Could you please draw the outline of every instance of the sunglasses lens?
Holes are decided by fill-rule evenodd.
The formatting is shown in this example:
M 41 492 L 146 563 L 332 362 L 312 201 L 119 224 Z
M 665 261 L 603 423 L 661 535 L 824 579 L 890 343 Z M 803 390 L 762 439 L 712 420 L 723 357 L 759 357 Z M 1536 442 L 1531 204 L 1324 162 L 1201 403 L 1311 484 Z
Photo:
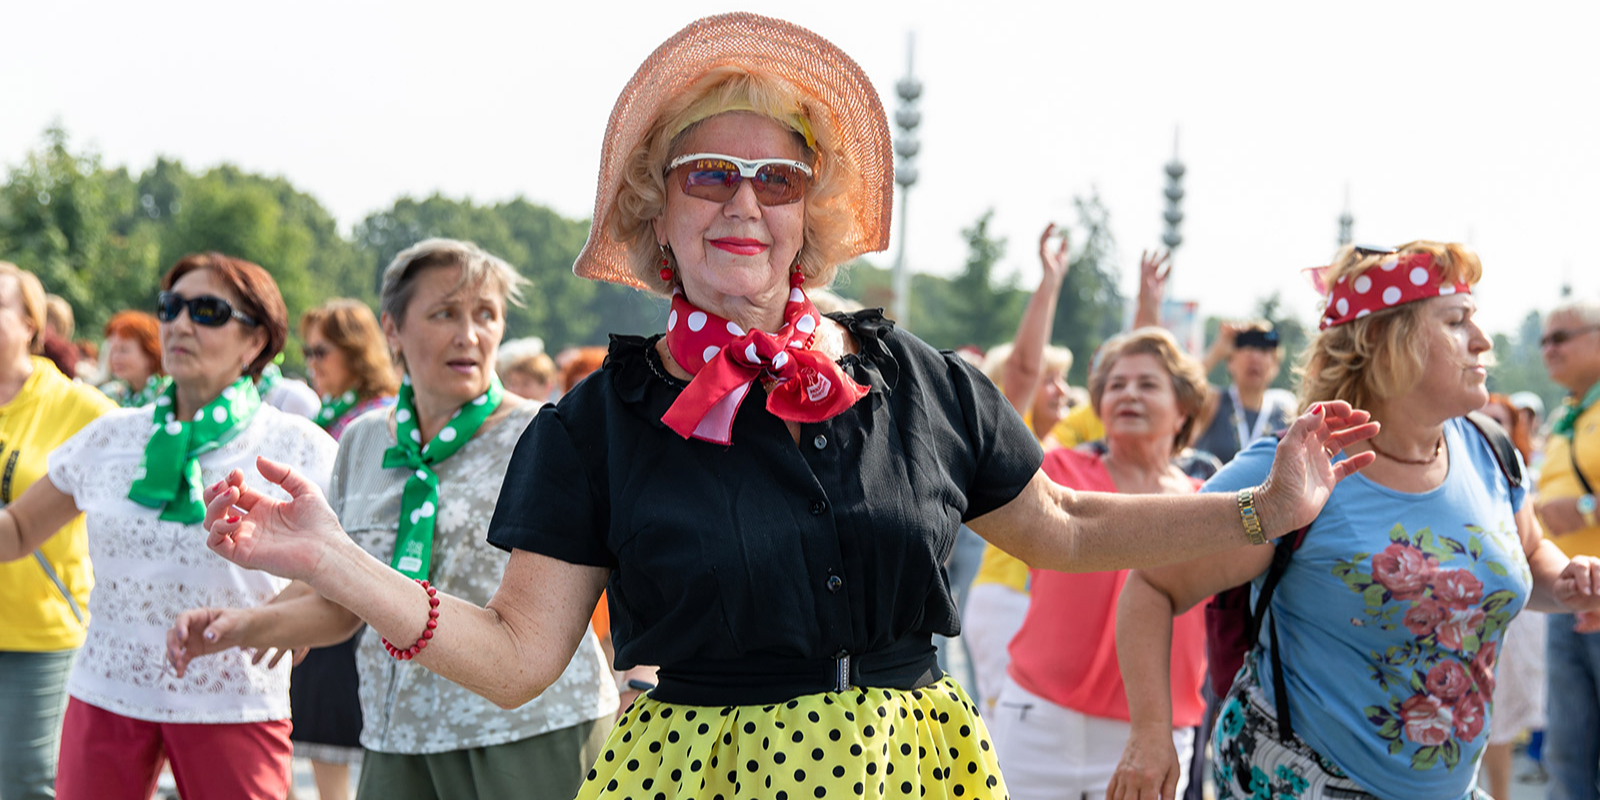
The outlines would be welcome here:
M 189 312 L 195 323 L 210 327 L 217 327 L 226 324 L 232 316 L 232 308 L 227 302 L 219 298 L 211 297 L 201 297 L 189 300 Z
M 692 197 L 718 202 L 726 202 L 732 198 L 737 191 L 741 178 L 738 166 L 730 162 L 711 159 L 701 159 L 682 166 L 684 173 L 684 193 Z
M 181 297 L 169 292 L 162 292 L 158 297 L 156 312 L 158 320 L 162 322 L 171 322 L 181 313 L 184 303 Z
M 807 176 L 795 166 L 779 164 L 768 164 L 759 169 L 755 178 L 754 186 L 758 201 L 763 205 L 779 205 L 792 203 L 798 201 L 804 193 L 807 183 Z

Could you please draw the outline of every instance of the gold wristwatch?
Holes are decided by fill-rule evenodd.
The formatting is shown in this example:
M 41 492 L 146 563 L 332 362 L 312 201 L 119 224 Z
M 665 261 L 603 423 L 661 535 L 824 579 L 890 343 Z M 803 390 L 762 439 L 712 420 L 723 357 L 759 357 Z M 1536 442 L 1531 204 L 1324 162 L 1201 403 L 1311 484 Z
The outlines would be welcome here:
M 1245 488 L 1238 491 L 1237 502 L 1242 521 L 1249 543 L 1253 545 L 1265 544 L 1267 540 L 1264 535 L 1259 516 L 1254 505 L 1254 488 Z

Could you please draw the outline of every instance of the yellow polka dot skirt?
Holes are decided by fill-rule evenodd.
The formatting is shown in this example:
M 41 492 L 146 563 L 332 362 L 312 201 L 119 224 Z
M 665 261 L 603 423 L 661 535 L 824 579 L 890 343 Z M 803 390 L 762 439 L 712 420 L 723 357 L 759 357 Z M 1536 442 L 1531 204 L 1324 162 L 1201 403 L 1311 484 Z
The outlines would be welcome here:
M 1007 796 L 989 736 L 972 703 L 958 684 L 946 678 L 919 690 L 859 689 L 810 695 L 772 706 L 679 706 L 641 697 L 613 728 L 605 748 L 578 794 L 579 799 L 634 800 L 749 800 L 810 800 L 817 798 L 1000 800 Z

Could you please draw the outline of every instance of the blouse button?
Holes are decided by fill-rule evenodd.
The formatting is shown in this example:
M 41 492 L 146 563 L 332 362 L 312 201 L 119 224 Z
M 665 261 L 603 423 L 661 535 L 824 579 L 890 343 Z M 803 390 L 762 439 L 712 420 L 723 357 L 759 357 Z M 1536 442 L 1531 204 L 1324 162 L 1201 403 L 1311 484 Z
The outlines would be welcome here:
M 830 592 L 837 592 L 842 586 L 843 581 L 841 577 L 837 575 L 832 575 L 827 579 L 826 584 L 827 587 Z
M 827 508 L 827 503 L 821 500 L 817 500 L 812 505 L 810 510 L 813 515 L 820 515 L 826 512 Z
M 825 449 L 827 445 L 827 436 L 819 434 L 813 438 L 813 445 L 815 449 L 820 450 Z

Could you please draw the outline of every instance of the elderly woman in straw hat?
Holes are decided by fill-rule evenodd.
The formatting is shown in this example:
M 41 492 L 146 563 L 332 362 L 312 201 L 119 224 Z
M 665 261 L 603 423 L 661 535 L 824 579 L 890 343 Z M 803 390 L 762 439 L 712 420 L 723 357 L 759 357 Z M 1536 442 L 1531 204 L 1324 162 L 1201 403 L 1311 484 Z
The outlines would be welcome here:
M 890 138 L 881 105 L 860 67 L 826 40 L 786 22 L 733 13 L 696 22 L 664 43 L 642 66 L 617 102 L 605 139 L 594 227 L 574 270 L 583 276 L 641 287 L 673 298 L 664 336 L 614 338 L 605 366 L 534 420 L 512 459 L 488 539 L 511 552 L 503 583 L 486 608 L 427 591 L 351 545 L 315 489 L 286 467 L 261 465 L 296 497 L 282 504 L 237 478 L 211 494 L 211 545 L 224 556 L 301 579 L 365 619 L 406 657 L 510 707 L 526 702 L 554 680 L 584 633 L 593 602 L 608 587 L 618 668 L 660 664 L 659 681 L 620 718 L 580 797 L 999 797 L 1005 792 L 988 735 L 965 692 L 938 672 L 931 634 L 955 635 L 958 615 L 939 567 L 963 521 L 1007 551 L 1038 565 L 1061 570 L 1101 570 L 1174 561 L 1283 533 L 1312 517 L 1334 484 L 1371 456 L 1331 465 L 1328 453 L 1373 431 L 1342 402 L 1302 417 L 1285 439 L 1277 473 L 1241 497 L 1138 498 L 1069 492 L 1042 475 L 1040 445 L 997 389 L 974 368 L 897 330 L 875 310 L 823 317 L 806 294 L 830 281 L 838 264 L 886 244 L 892 186 Z

